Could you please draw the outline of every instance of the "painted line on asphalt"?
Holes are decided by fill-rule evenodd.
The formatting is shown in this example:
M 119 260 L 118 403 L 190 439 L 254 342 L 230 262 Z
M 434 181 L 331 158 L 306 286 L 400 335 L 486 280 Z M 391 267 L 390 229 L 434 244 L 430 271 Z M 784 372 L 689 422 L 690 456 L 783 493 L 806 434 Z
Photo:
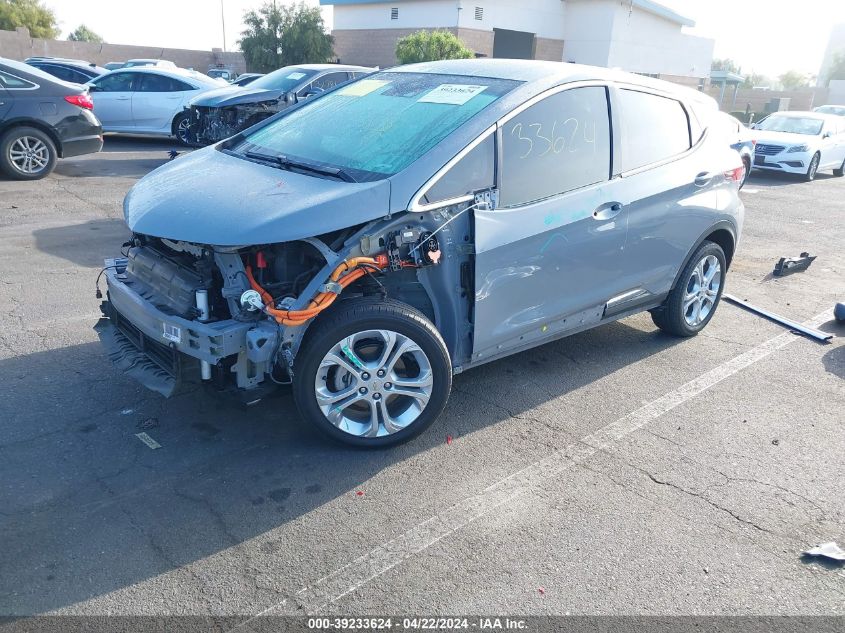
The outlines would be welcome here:
M 604 450 L 712 387 L 783 348 L 800 337 L 789 332 L 784 332 L 723 363 L 711 370 L 556 452 L 489 486 L 480 492 L 434 516 L 298 591 L 291 600 L 285 599 L 234 627 L 241 628 L 255 618 L 268 615 L 318 613 L 328 606 L 482 516 L 527 492 L 545 480 L 558 476 L 580 462 Z M 832 318 L 829 309 L 803 324 L 816 328 Z

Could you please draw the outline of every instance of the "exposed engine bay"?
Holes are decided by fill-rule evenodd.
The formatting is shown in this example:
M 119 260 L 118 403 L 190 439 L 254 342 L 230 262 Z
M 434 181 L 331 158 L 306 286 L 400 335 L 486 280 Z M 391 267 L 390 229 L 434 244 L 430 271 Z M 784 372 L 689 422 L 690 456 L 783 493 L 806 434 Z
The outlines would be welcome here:
M 209 145 L 229 137 L 269 117 L 286 108 L 288 104 L 283 97 L 276 100 L 221 107 L 192 106 L 190 110 L 191 116 L 190 137 L 192 141 L 198 145 Z
M 463 313 L 470 321 L 472 297 L 466 214 L 456 208 L 422 216 L 410 216 L 337 231 L 326 235 L 283 243 L 238 247 L 211 246 L 136 234 L 124 246 L 121 258 L 106 260 L 107 301 L 103 302 L 103 318 L 97 328 L 115 364 L 148 387 L 170 397 L 184 383 L 203 381 L 222 391 L 248 392 L 247 401 L 260 398 L 263 389 L 292 382 L 297 351 L 311 322 L 337 302 L 354 297 L 391 297 L 410 304 L 434 321 L 442 320 L 431 300 L 431 292 L 450 293 L 447 301 L 464 304 L 464 310 L 444 309 L 451 314 Z M 461 333 L 460 348 L 471 349 L 468 324 L 452 324 L 445 329 Z M 441 265 L 446 257 L 453 259 L 456 267 Z M 450 290 L 466 283 L 458 296 Z

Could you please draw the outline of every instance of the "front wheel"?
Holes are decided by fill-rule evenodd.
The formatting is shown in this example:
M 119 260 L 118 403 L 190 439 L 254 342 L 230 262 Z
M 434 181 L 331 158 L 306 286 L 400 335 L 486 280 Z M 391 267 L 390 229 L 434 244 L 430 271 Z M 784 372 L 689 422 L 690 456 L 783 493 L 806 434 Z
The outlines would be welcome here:
M 811 182 L 815 179 L 817 172 L 820 160 L 820 156 L 817 152 L 812 158 L 810 163 L 808 167 L 808 170 L 804 176 L 804 180 L 807 182 Z
M 37 180 L 45 177 L 53 170 L 57 157 L 56 147 L 51 138 L 41 130 L 31 127 L 17 127 L 9 130 L 0 137 L 0 169 L 12 178 L 20 180 Z
M 706 240 L 697 250 L 683 270 L 675 286 L 661 307 L 652 311 L 652 320 L 660 329 L 675 336 L 686 337 L 694 336 L 704 328 L 712 317 L 721 298 L 725 280 L 726 262 L 724 252 L 718 244 Z
M 443 410 L 450 392 L 452 375 L 450 357 L 441 336 L 431 322 L 410 306 L 391 300 L 356 299 L 345 303 L 312 326 L 295 361 L 293 386 L 296 403 L 304 419 L 323 433 L 340 442 L 359 447 L 386 447 L 408 441 L 429 427 Z

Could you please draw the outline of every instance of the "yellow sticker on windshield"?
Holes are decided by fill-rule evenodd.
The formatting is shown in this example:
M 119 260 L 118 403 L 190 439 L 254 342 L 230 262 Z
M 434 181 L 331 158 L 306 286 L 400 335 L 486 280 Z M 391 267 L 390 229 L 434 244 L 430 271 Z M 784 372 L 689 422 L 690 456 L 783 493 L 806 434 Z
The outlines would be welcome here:
M 337 94 L 345 96 L 354 96 L 358 97 L 366 95 L 390 83 L 390 81 L 384 80 L 364 79 L 351 84 L 340 90 Z

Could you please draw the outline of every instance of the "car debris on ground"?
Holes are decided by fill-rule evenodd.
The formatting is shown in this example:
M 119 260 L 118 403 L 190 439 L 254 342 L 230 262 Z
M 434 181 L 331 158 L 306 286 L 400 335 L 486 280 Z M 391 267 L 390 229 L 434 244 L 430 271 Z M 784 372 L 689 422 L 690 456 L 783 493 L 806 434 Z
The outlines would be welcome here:
M 828 542 L 812 548 L 803 552 L 804 556 L 821 557 L 841 562 L 845 562 L 845 550 L 839 547 L 836 542 Z
M 833 336 L 832 334 L 808 327 L 777 314 L 751 304 L 731 295 L 724 293 L 721 298 L 729 303 L 784 326 L 791 330 L 824 343 L 828 342 Z
M 802 252 L 799 257 L 787 258 L 781 257 L 775 266 L 773 273 L 774 276 L 785 276 L 793 273 L 805 271 L 816 258 L 818 256 L 810 256 L 808 252 Z

